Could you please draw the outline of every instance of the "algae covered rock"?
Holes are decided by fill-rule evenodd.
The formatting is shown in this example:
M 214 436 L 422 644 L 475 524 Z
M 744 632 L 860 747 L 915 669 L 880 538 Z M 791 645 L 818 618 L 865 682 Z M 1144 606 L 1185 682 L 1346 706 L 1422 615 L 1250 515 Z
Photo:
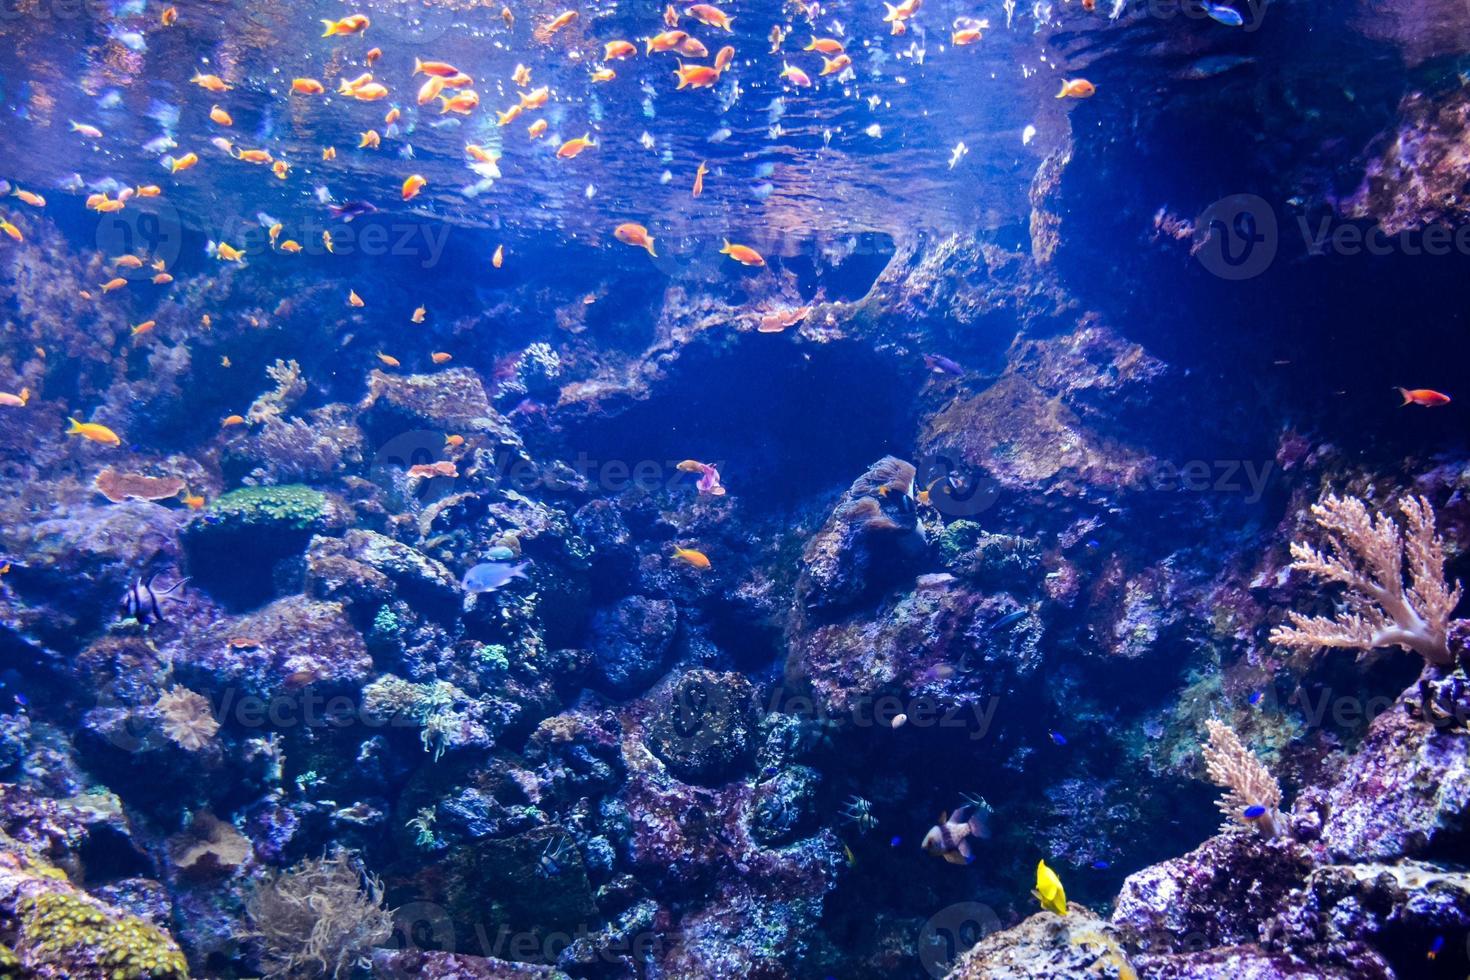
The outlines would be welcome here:
M 213 501 L 203 514 L 184 528 L 182 540 L 193 578 L 227 604 L 245 606 L 261 602 L 274 592 L 273 574 L 278 563 L 301 553 L 314 534 L 340 534 L 347 527 L 344 508 L 321 491 L 300 484 L 264 487 L 244 487 L 225 494 Z
M 1129 980 L 1137 976 L 1122 946 L 1118 931 L 1086 909 L 1073 903 L 1066 917 L 1045 911 L 1034 914 L 1016 926 L 987 935 L 963 955 L 945 980 L 1090 980 L 1100 977 L 1110 980 Z
M 624 598 L 610 608 L 595 613 L 592 623 L 592 648 L 597 669 L 609 690 L 625 695 L 635 693 L 656 679 L 665 669 L 668 654 L 677 626 L 678 618 L 674 602 L 637 595 Z
M 732 777 L 737 765 L 750 757 L 754 730 L 753 707 L 754 688 L 742 674 L 695 669 L 671 676 L 649 697 L 645 723 L 649 748 L 681 779 L 714 786 Z

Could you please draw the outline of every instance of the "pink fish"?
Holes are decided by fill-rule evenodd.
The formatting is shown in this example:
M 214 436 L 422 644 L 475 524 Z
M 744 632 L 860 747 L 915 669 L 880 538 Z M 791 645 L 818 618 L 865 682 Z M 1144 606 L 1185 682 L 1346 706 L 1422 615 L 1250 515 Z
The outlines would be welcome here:
M 699 473 L 700 477 L 697 483 L 698 490 L 702 495 L 719 496 L 725 495 L 726 491 L 722 485 L 719 472 L 715 466 L 695 460 L 690 459 L 682 461 L 677 465 L 677 469 L 682 472 Z

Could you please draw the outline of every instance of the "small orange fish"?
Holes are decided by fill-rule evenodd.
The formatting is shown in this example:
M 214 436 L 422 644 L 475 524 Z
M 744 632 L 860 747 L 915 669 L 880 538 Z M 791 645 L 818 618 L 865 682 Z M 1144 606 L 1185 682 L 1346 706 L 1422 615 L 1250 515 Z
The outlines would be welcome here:
M 531 80 L 531 69 L 523 64 L 518 64 L 515 69 L 511 77 L 514 84 L 520 87 L 525 87 L 529 85 Z
M 677 48 L 678 52 L 688 58 L 702 58 L 707 57 L 709 53 L 708 48 L 700 41 L 692 36 L 686 38 Z
M 114 447 L 121 445 L 121 439 L 114 431 L 104 425 L 97 423 L 83 423 L 74 418 L 68 417 L 69 426 L 66 431 L 66 435 L 77 435 L 87 440 Z
M 185 489 L 180 498 L 181 502 L 190 509 L 195 510 L 200 510 L 205 506 L 206 500 L 204 496 L 195 494 L 190 494 Z
M 452 97 L 442 97 L 441 115 L 450 112 L 463 115 L 467 115 L 479 106 L 480 100 L 478 93 L 471 89 L 457 93 Z
M 1095 94 L 1096 89 L 1092 82 L 1085 79 L 1074 79 L 1072 80 L 1064 80 L 1056 98 L 1061 99 L 1067 97 L 1081 99 L 1088 98 Z
M 747 246 L 732 243 L 725 239 L 720 254 L 726 255 L 745 266 L 760 267 L 766 264 L 762 254 Z
M 506 6 L 502 6 L 501 17 L 508 30 L 514 28 L 515 18 L 513 12 Z
M 22 388 L 18 394 L 6 392 L 0 392 L 0 406 L 9 407 L 26 407 L 30 397 L 30 392 L 28 388 Z
M 289 171 L 289 164 L 283 160 L 278 160 L 273 163 L 271 168 L 274 176 L 278 179 L 284 180 L 287 179 Z
M 555 34 L 578 19 L 577 11 L 566 11 L 547 22 L 539 26 L 534 30 L 533 35 L 537 41 L 544 44 L 549 43 Z
M 685 13 L 694 19 L 708 26 L 729 32 L 733 32 L 732 19 L 726 13 L 718 8 L 708 4 L 695 4 L 686 9 Z
M 495 269 L 499 269 L 503 266 L 505 250 L 503 244 L 497 246 L 492 256 L 492 265 Z
M 450 63 L 439 61 L 425 61 L 415 56 L 413 75 L 423 74 L 448 78 L 460 74 L 459 69 Z
M 591 81 L 594 83 L 605 83 L 616 79 L 616 73 L 612 68 L 603 67 L 594 70 L 591 74 Z
M 324 27 L 323 37 L 354 35 L 367 29 L 370 25 L 370 19 L 364 14 L 354 14 L 337 20 L 325 19 L 320 20 Z
M 69 122 L 70 130 L 87 138 L 98 139 L 103 136 L 102 131 L 96 127 L 88 124 L 83 124 L 72 121 Z
M 673 559 L 682 561 L 694 568 L 700 570 L 707 570 L 712 566 L 708 557 L 702 552 L 698 550 L 681 548 L 676 546 L 673 555 Z
M 272 155 L 268 150 L 246 149 L 237 150 L 236 158 L 242 161 L 260 165 L 272 163 L 273 159 Z
M 350 94 L 355 99 L 366 102 L 379 101 L 389 96 L 389 90 L 380 83 L 372 82 L 354 89 Z
M 0 219 L 0 231 L 15 241 L 20 242 L 24 242 L 24 237 L 21 231 L 17 227 L 7 220 Z
M 135 337 L 145 334 L 153 330 L 156 325 L 156 320 L 148 320 L 130 328 L 130 334 Z
M 292 239 L 288 239 L 280 244 L 279 250 L 288 254 L 296 254 L 302 251 L 302 247 L 299 243 Z
M 321 238 L 324 246 L 329 254 L 335 254 L 334 249 L 334 244 L 333 239 L 329 230 L 323 230 Z
M 209 115 L 210 120 L 218 125 L 228 127 L 233 125 L 233 119 L 229 113 L 216 104 L 211 109 Z
M 13 191 L 13 195 L 20 199 L 23 203 L 38 208 L 44 208 L 46 204 L 45 200 L 42 196 L 29 191 L 17 188 Z
M 357 308 L 361 308 L 365 306 L 365 302 L 361 298 L 355 291 L 350 289 L 349 291 L 348 302 L 350 306 Z
M 196 165 L 199 161 L 197 154 L 190 152 L 180 157 L 173 158 L 170 165 L 170 171 L 175 174 L 191 168 Z
M 582 137 L 568 140 L 558 149 L 556 155 L 559 159 L 566 160 L 573 159 L 588 148 L 594 148 L 598 145 L 590 139 L 590 132 Z
M 533 110 L 543 107 L 549 99 L 549 86 L 543 86 L 520 95 L 519 106 L 525 110 Z
M 221 79 L 217 74 L 204 74 L 197 72 L 189 81 L 211 92 L 218 94 L 231 90 L 232 86 Z
M 504 127 L 514 121 L 523 111 L 522 107 L 518 104 L 512 106 L 506 111 L 497 113 L 499 126 Z
M 654 240 L 645 226 L 637 223 L 628 222 L 618 225 L 614 230 L 614 236 L 620 242 L 645 249 L 650 256 L 657 257 L 654 247 Z
M 417 324 L 421 324 L 425 321 L 426 313 L 426 308 L 423 306 L 418 306 L 413 312 L 411 316 L 411 322 Z
M 604 53 L 603 60 L 608 61 L 628 58 L 636 55 L 636 46 L 627 40 L 615 40 L 607 42 L 604 46 Z
M 129 254 L 121 256 L 113 260 L 114 267 L 128 269 L 140 269 L 144 264 L 143 260 L 138 256 Z
M 364 58 L 366 64 L 371 67 L 382 57 L 382 48 L 374 47 L 367 52 Z
M 497 152 L 475 144 L 466 144 L 464 152 L 477 162 L 493 164 L 500 158 Z
M 1414 389 L 1396 388 L 1403 398 L 1402 406 L 1413 404 L 1428 407 L 1435 407 L 1448 404 L 1452 401 L 1449 396 L 1433 389 Z
M 396 105 L 384 116 L 384 124 L 390 126 L 396 123 L 401 117 L 401 111 Z
M 982 30 L 978 27 L 966 27 L 952 32 L 951 37 L 951 43 L 955 46 L 967 46 L 975 43 L 982 39 Z
M 388 367 L 397 368 L 401 366 L 400 361 L 392 356 L 380 352 L 375 355 L 381 363 Z
M 454 448 L 464 445 L 465 441 L 463 435 L 453 434 L 448 434 L 445 438 L 445 445 Z
M 324 162 L 332 161 L 336 159 L 337 154 L 335 146 L 327 146 L 321 150 L 321 157 Z
M 666 27 L 671 28 L 677 27 L 679 20 L 679 15 L 672 3 L 666 5 L 663 15 L 663 20 Z
M 178 17 L 178 12 L 176 7 L 170 6 L 161 13 L 160 20 L 161 27 L 172 27 L 177 23 Z
M 402 198 L 405 202 L 411 200 L 418 195 L 427 184 L 426 178 L 418 174 L 412 174 L 404 182 L 402 186 Z
M 236 414 L 232 414 L 223 419 L 221 423 L 221 428 L 227 428 L 244 425 L 246 421 L 243 416 Z
M 726 45 L 717 52 L 713 64 L 713 66 L 717 72 L 723 73 L 732 61 L 736 52 L 734 47 L 730 45 Z
M 675 73 L 679 81 L 676 89 L 712 87 L 719 79 L 721 73 L 709 66 L 694 65 L 688 66 L 680 64 Z
M 689 37 L 688 33 L 680 30 L 669 30 L 645 39 L 645 54 L 659 53 L 673 51 Z
M 830 55 L 844 53 L 845 47 L 842 42 L 831 38 L 819 38 L 812 36 L 808 45 L 801 50 L 809 52 L 816 52 L 826 55 Z
M 291 85 L 293 93 L 305 95 L 319 95 L 325 93 L 325 87 L 318 79 L 302 77 L 293 79 Z
M 360 135 L 359 148 L 379 149 L 381 142 L 381 138 L 376 130 L 368 130 Z
M 692 197 L 699 197 L 703 193 L 704 185 L 704 178 L 709 172 L 705 162 L 701 162 L 696 171 L 692 189 Z
M 136 188 L 135 191 L 138 197 L 143 198 L 150 198 L 159 196 L 162 193 L 161 188 L 156 185 L 144 185 Z
M 426 105 L 438 98 L 444 87 L 444 78 L 437 76 L 430 76 L 420 88 L 416 98 L 419 105 Z
M 543 118 L 535 120 L 528 128 L 528 133 L 531 139 L 538 139 L 545 135 L 548 127 L 547 120 Z
M 127 280 L 119 277 L 115 277 L 100 286 L 101 292 L 105 294 L 122 288 L 127 285 Z
M 215 246 L 214 251 L 215 257 L 221 261 L 240 262 L 245 254 L 243 250 L 235 248 L 227 243 L 222 242 Z
M 812 83 L 808 75 L 801 68 L 785 63 L 779 77 L 787 80 L 797 87 L 810 87 Z
M 851 57 L 844 53 L 829 59 L 824 57 L 823 68 L 819 75 L 825 76 L 839 73 L 852 65 Z
M 452 355 L 446 352 L 431 352 L 431 359 L 434 364 L 439 365 L 445 364 L 452 360 Z
M 152 278 L 152 283 L 156 285 L 166 285 L 174 281 L 174 277 L 167 273 L 157 273 Z

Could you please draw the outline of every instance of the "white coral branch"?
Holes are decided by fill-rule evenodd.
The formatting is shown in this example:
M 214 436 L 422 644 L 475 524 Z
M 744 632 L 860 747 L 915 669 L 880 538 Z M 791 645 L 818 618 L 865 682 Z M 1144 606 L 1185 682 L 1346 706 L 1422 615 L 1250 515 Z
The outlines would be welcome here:
M 1202 750 L 1210 780 L 1227 791 L 1217 802 L 1217 806 L 1227 818 L 1227 828 L 1240 824 L 1252 826 L 1265 836 L 1275 836 L 1282 796 L 1279 784 L 1257 757 L 1244 745 L 1231 727 L 1215 720 L 1208 720 L 1206 724 L 1209 740 Z M 1248 808 L 1261 806 L 1264 811 L 1259 817 L 1251 818 L 1245 815 Z
M 1347 587 L 1344 610 L 1333 618 L 1287 613 L 1291 624 L 1273 629 L 1271 642 L 1298 649 L 1325 647 L 1366 649 L 1396 645 L 1420 654 L 1427 662 L 1444 665 L 1454 661 L 1447 644 L 1448 621 L 1462 595 L 1458 586 L 1452 588 L 1445 577 L 1443 543 L 1436 533 L 1433 510 L 1423 497 L 1406 497 L 1399 506 L 1405 521 L 1402 530 L 1391 516 L 1370 513 L 1359 498 L 1329 495 L 1311 509 L 1314 518 L 1323 531 L 1328 547 L 1320 551 L 1300 541 L 1291 545 L 1292 569 Z

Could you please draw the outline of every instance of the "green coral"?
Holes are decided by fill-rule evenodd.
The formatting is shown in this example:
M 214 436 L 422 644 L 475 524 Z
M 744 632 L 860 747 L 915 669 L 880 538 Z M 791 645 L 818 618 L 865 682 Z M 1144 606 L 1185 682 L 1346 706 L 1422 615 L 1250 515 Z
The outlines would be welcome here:
M 244 487 L 222 495 L 213 502 L 208 512 L 215 525 L 243 529 L 272 529 L 305 532 L 314 529 L 326 513 L 327 499 L 323 493 L 301 484 L 263 487 Z
M 476 648 L 475 657 L 484 672 L 493 676 L 503 675 L 509 671 L 510 667 L 507 647 L 500 644 L 487 644 Z
M 79 962 L 96 962 L 100 975 L 112 980 L 160 980 L 187 977 L 187 961 L 167 933 L 133 915 L 111 916 L 96 905 L 71 893 L 47 891 L 28 896 L 19 903 L 21 930 L 32 964 L 53 966 L 69 975 L 79 976 L 76 967 Z
M 947 563 L 955 561 L 975 547 L 985 532 L 980 524 L 971 520 L 959 519 L 948 524 L 939 538 L 938 542 L 943 560 Z
M 465 720 L 463 714 L 455 709 L 455 704 L 469 701 L 468 696 L 453 684 L 440 680 L 424 684 L 416 684 L 393 675 L 386 675 L 363 689 L 363 706 L 369 716 L 388 721 L 399 718 L 408 718 L 421 727 L 420 737 L 426 751 L 432 752 L 437 762 Z

